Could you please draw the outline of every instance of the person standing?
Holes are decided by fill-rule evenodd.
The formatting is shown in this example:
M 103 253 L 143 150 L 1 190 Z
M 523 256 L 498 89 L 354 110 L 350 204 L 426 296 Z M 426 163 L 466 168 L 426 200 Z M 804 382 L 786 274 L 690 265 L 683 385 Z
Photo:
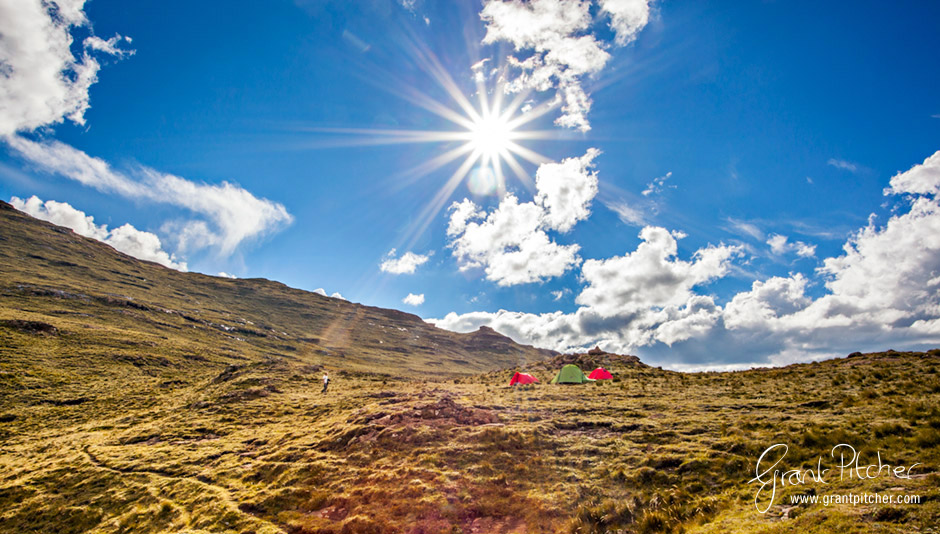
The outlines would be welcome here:
M 324 374 L 322 378 L 323 382 L 323 388 L 321 392 L 322 393 L 326 393 L 329 383 L 329 376 L 327 372 L 324 372 Z

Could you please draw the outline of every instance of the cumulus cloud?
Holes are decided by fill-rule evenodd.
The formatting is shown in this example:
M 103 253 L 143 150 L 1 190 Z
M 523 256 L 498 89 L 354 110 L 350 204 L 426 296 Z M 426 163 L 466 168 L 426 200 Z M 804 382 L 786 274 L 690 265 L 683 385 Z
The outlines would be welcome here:
M 139 230 L 127 223 L 110 231 L 106 225 L 99 225 L 94 222 L 94 218 L 66 203 L 49 200 L 44 202 L 35 195 L 25 200 L 13 196 L 10 203 L 17 209 L 37 218 L 62 226 L 68 227 L 80 235 L 101 241 L 124 253 L 139 259 L 155 262 L 170 268 L 182 271 L 188 270 L 186 263 L 177 260 L 175 256 L 164 251 L 158 236 L 152 233 Z
M 422 255 L 411 252 L 407 252 L 400 257 L 396 258 L 396 249 L 392 248 L 386 255 L 386 259 L 379 265 L 381 271 L 393 274 L 413 274 L 417 267 L 429 261 L 430 255 Z
M 505 286 L 541 281 L 561 275 L 579 263 L 578 244 L 562 245 L 552 240 L 546 232 L 550 230 L 566 232 L 590 214 L 589 206 L 597 191 L 597 180 L 592 161 L 600 152 L 592 148 L 579 158 L 568 158 L 559 163 L 547 163 L 540 166 L 536 174 L 536 196 L 532 202 L 520 202 L 512 193 L 503 198 L 496 209 L 488 213 L 484 212 L 470 199 L 452 203 L 447 233 L 450 239 L 449 246 L 463 271 L 476 268 L 483 268 L 488 279 Z
M 327 292 L 322 288 L 317 288 L 311 292 L 327 297 L 334 298 L 344 300 L 349 300 L 344 297 L 338 292 L 335 292 L 331 294 L 327 294 Z
M 241 187 L 227 182 L 215 185 L 198 183 L 143 166 L 128 172 L 115 170 L 106 162 L 56 140 L 35 141 L 19 136 L 7 138 L 8 144 L 22 157 L 41 170 L 61 175 L 103 192 L 113 193 L 129 198 L 174 205 L 206 218 L 202 220 L 168 224 L 165 229 L 179 236 L 180 249 L 184 251 L 211 246 L 224 255 L 230 254 L 244 241 L 263 236 L 292 222 L 292 217 L 283 205 L 254 195 Z
M 793 314 L 809 305 L 811 301 L 805 294 L 807 280 L 802 274 L 796 274 L 790 277 L 773 277 L 765 281 L 754 281 L 751 290 L 737 294 L 725 307 L 724 320 L 725 326 L 731 329 L 748 327 L 757 328 L 765 327 L 773 321 L 785 315 Z
M 79 57 L 74 56 L 72 28 L 89 26 L 83 10 L 84 0 L 2 0 L 0 6 L 0 72 L 3 82 L 0 86 L 0 137 L 59 123 L 66 119 L 80 125 L 84 125 L 84 113 L 89 107 L 89 89 L 96 81 L 100 65 L 94 54 L 102 54 L 120 57 L 133 53 L 120 45 L 131 40 L 118 35 L 106 40 L 92 34 L 83 41 Z
M 940 151 L 937 151 L 920 164 L 905 172 L 896 174 L 890 181 L 890 187 L 885 190 L 886 195 L 914 194 L 927 195 L 935 195 L 940 193 Z
M 816 245 L 810 245 L 800 241 L 795 242 L 795 251 L 798 256 L 803 257 L 814 257 L 816 252 Z
M 610 58 L 606 45 L 589 31 L 593 21 L 590 1 L 566 0 L 533 0 L 526 2 L 519 0 L 488 0 L 480 14 L 486 25 L 485 44 L 503 41 L 511 43 L 517 53 L 508 57 L 507 62 L 518 74 L 505 86 L 508 92 L 518 92 L 530 89 L 541 91 L 556 88 L 556 102 L 561 105 L 562 114 L 556 121 L 557 125 L 588 132 L 590 126 L 587 116 L 593 103 L 582 85 L 582 78 L 599 72 Z M 631 42 L 648 21 L 648 6 L 645 2 L 610 0 L 601 3 L 602 12 L 610 18 L 610 26 L 616 33 L 616 42 L 622 45 Z
M 232 279 L 236 279 L 239 278 L 235 275 L 223 271 L 219 272 L 218 272 L 216 276 L 226 278 Z
M 561 245 L 551 240 L 541 227 L 543 211 L 541 207 L 531 202 L 520 203 L 511 193 L 505 197 L 494 211 L 484 215 L 469 198 L 452 205 L 448 236 L 451 240 L 449 246 L 463 271 L 475 268 L 483 268 L 488 279 L 502 286 L 508 286 L 539 281 L 561 275 L 579 262 L 578 245 Z
M 424 294 L 416 294 L 410 293 L 402 299 L 402 302 L 408 305 L 417 307 L 421 305 L 425 302 L 425 298 Z
M 644 242 L 633 252 L 621 257 L 586 261 L 581 270 L 586 286 L 574 300 L 581 306 L 576 312 L 568 314 L 557 312 L 533 314 L 501 310 L 495 313 L 477 312 L 462 315 L 450 314 L 434 322 L 437 326 L 458 331 L 471 331 L 485 324 L 517 340 L 562 351 L 580 350 L 598 343 L 608 350 L 629 351 L 641 346 L 658 343 L 673 344 L 709 330 L 720 320 L 720 310 L 711 297 L 695 294 L 692 290 L 724 275 L 731 259 L 737 252 L 737 247 L 709 246 L 694 252 L 691 262 L 676 258 L 678 234 L 656 227 L 647 227 L 640 233 Z
M 615 32 L 617 44 L 622 45 L 628 44 L 636 39 L 637 35 L 649 22 L 650 12 L 649 2 L 645 0 L 600 0 L 601 9 L 610 16 L 610 28 Z
M 521 342 L 562 351 L 583 350 L 599 343 L 605 350 L 638 353 L 649 361 L 681 369 L 700 369 L 718 366 L 732 368 L 813 360 L 859 350 L 882 350 L 895 346 L 922 350 L 940 344 L 940 202 L 935 195 L 940 186 L 939 151 L 920 164 L 892 178 L 886 194 L 899 195 L 909 204 L 906 212 L 893 214 L 885 224 L 877 226 L 875 216 L 847 240 L 840 256 L 826 258 L 812 278 L 800 273 L 754 281 L 750 289 L 736 294 L 722 307 L 700 290 L 703 285 L 727 275 L 736 247 L 710 246 L 699 250 L 687 261 L 676 258 L 676 235 L 662 228 L 644 227 L 637 249 L 621 257 L 583 262 L 582 277 L 586 285 L 575 300 L 581 306 L 573 313 L 554 312 L 539 314 L 505 311 L 452 314 L 430 322 L 447 329 L 467 332 L 485 324 Z M 770 244 L 782 251 L 801 253 L 798 246 L 788 243 L 784 236 L 770 236 Z M 811 285 L 822 285 L 826 292 L 814 298 L 807 293 Z
M 642 241 L 635 251 L 626 255 L 602 260 L 586 260 L 581 270 L 586 286 L 576 299 L 577 303 L 588 307 L 605 317 L 650 308 L 662 308 L 684 305 L 693 296 L 692 288 L 721 277 L 728 271 L 729 261 L 739 251 L 739 247 L 721 246 L 711 246 L 695 251 L 692 261 L 684 261 L 677 258 L 677 239 L 681 234 L 670 232 L 664 228 L 650 226 L 643 229 L 638 236 Z
M 873 218 L 845 243 L 843 256 L 825 259 L 821 272 L 829 277 L 826 286 L 831 292 L 832 312 L 838 311 L 844 315 L 854 311 L 867 313 L 885 320 L 889 324 L 908 319 L 918 329 L 938 328 L 940 313 L 940 209 L 938 199 L 928 192 L 940 187 L 940 174 L 933 172 L 940 158 L 937 152 L 922 164 L 892 178 L 891 194 L 912 194 L 909 212 L 892 216 L 883 227 L 876 226 Z
M 586 219 L 590 214 L 589 207 L 598 190 L 597 174 L 593 170 L 593 161 L 601 152 L 592 147 L 581 158 L 566 158 L 560 163 L 547 163 L 540 166 L 536 174 L 536 188 L 538 192 L 534 201 L 543 208 L 543 224 L 547 228 L 567 233 L 578 221 Z

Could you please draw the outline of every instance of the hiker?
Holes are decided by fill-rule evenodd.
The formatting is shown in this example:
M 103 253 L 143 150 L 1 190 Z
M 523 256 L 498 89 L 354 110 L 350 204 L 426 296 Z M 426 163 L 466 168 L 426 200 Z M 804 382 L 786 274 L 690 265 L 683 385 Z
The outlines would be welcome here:
M 321 392 L 326 394 L 330 378 L 329 380 L 329 378 L 328 373 L 324 372 L 324 374 L 322 378 L 323 382 L 323 388 Z

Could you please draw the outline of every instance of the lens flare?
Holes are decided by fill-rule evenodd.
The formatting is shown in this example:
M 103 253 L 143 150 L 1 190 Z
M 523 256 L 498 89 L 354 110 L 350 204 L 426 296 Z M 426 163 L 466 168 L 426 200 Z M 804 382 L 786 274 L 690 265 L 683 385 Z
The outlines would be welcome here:
M 467 187 L 473 195 L 480 196 L 486 196 L 500 193 L 500 186 L 492 169 L 488 166 L 480 166 L 471 171 L 467 180 Z

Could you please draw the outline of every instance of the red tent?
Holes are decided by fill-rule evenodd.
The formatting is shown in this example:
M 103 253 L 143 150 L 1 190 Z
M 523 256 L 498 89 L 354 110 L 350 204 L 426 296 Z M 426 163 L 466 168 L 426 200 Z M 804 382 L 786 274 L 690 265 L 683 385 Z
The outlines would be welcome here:
M 509 386 L 517 384 L 529 384 L 539 382 L 539 380 L 533 376 L 528 374 L 516 372 L 511 379 Z
M 604 369 L 600 367 L 598 367 L 589 374 L 588 378 L 593 380 L 597 380 L 612 379 L 612 375 Z

